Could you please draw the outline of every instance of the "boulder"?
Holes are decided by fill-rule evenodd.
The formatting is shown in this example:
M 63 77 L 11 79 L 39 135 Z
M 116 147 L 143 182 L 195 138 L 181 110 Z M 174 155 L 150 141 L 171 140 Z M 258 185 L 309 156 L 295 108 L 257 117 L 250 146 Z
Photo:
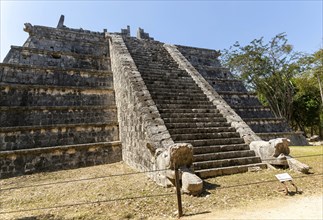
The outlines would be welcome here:
M 199 195 L 203 190 L 203 180 L 201 179 L 190 170 L 188 169 L 183 169 L 182 172 L 182 192 L 185 193 L 193 195 Z
M 290 169 L 306 174 L 310 173 L 309 172 L 310 167 L 307 165 L 291 157 L 287 157 L 287 161 Z

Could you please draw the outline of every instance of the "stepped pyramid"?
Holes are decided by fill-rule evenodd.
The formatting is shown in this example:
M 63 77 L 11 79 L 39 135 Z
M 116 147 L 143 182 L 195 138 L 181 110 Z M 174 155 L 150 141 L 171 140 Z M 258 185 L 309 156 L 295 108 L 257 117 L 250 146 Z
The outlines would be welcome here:
M 154 40 L 143 29 L 139 29 L 136 38 L 130 36 L 130 28 L 122 29 L 120 33 L 98 32 L 68 28 L 63 26 L 63 16 L 56 28 L 25 24 L 25 31 L 29 32 L 29 37 L 22 47 L 12 46 L 8 54 L 0 65 L 0 178 L 44 171 L 48 171 L 111 163 L 123 160 L 130 165 L 142 171 L 155 169 L 154 158 L 154 150 L 161 148 L 165 148 L 174 143 L 189 143 L 193 145 L 194 160 L 193 167 L 196 174 L 202 177 L 207 177 L 244 172 L 250 167 L 257 166 L 266 167 L 249 147 L 250 141 L 278 137 L 289 137 L 297 144 L 304 144 L 302 135 L 291 131 L 283 119 L 276 119 L 269 109 L 262 106 L 254 94 L 248 93 L 241 82 L 233 78 L 228 70 L 221 67 L 218 59 L 219 53 L 213 50 L 181 46 L 168 45 Z

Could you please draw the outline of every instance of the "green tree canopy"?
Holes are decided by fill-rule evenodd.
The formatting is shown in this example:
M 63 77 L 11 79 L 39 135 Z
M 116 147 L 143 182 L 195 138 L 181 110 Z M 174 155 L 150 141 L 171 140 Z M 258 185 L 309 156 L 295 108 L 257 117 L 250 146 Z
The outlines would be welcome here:
M 267 43 L 264 42 L 263 38 L 253 40 L 249 45 L 242 46 L 237 42 L 227 50 L 222 51 L 222 60 L 225 66 L 231 69 L 232 73 L 243 80 L 248 88 L 254 91 L 256 91 L 261 100 L 265 101 L 271 108 L 276 117 L 285 117 L 290 123 L 292 116 L 292 105 L 295 89 L 291 79 L 300 72 L 300 66 L 298 61 L 302 55 L 293 50 L 293 46 L 289 44 L 285 33 L 282 33 L 277 35 Z
M 323 116 L 322 106 L 323 100 L 322 84 L 321 80 L 323 79 L 323 49 L 321 49 L 316 52 L 310 55 L 305 56 L 299 60 L 300 65 L 302 68 L 301 74 L 295 77 L 294 82 L 297 92 L 294 97 L 293 106 L 293 119 L 297 126 L 301 128 L 305 133 L 308 127 L 312 135 L 317 132 L 322 138 Z

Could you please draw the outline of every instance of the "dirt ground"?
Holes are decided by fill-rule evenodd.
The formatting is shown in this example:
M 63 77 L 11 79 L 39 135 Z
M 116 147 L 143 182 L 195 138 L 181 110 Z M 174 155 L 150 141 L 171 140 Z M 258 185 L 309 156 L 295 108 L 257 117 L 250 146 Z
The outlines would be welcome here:
M 138 173 L 123 162 L 76 169 L 33 174 L 0 180 L 0 219 L 33 220 L 93 219 L 98 220 L 119 219 L 149 219 L 153 220 L 160 219 L 167 220 L 177 220 L 177 201 L 174 187 L 166 188 L 159 186 L 143 173 Z M 323 146 L 309 146 L 307 147 L 291 147 L 292 155 L 311 167 L 310 174 L 302 174 L 289 169 L 277 170 L 268 169 L 257 172 L 250 172 L 232 175 L 221 176 L 204 180 L 205 192 L 197 197 L 182 195 L 183 212 L 185 216 L 181 219 L 185 220 L 200 219 L 312 219 L 323 219 Z M 276 174 L 286 173 L 292 176 L 295 184 L 302 190 L 303 194 L 295 194 L 293 187 L 288 186 L 291 192 L 287 197 L 281 190 L 282 186 L 275 177 Z M 132 197 L 142 197 L 142 199 L 123 199 Z M 47 207 L 54 207 L 49 209 L 43 209 Z
M 219 219 L 284 219 L 307 219 L 311 220 L 318 219 L 323 219 L 323 195 L 319 196 L 302 197 L 296 198 L 292 196 L 288 196 L 268 201 L 263 201 L 244 207 L 239 207 L 231 209 L 225 210 L 214 210 L 210 213 L 185 217 L 181 218 L 186 220 Z

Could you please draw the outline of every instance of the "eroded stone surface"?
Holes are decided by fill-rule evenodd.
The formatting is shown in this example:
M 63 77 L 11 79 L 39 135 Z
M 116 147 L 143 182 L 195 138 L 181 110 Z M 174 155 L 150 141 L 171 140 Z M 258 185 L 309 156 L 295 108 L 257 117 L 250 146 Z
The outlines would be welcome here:
M 287 162 L 290 169 L 306 174 L 310 173 L 309 172 L 310 167 L 307 165 L 299 161 L 294 158 L 290 157 L 287 157 Z
M 167 149 L 159 149 L 157 155 L 156 161 L 158 170 L 169 169 L 162 173 L 170 180 L 173 184 L 175 180 L 175 173 L 174 169 L 180 169 L 180 177 L 182 180 L 182 191 L 189 194 L 196 195 L 200 194 L 203 189 L 203 181 L 195 174 L 190 170 L 193 160 L 193 147 L 191 144 L 183 143 L 177 143 L 172 145 Z
M 254 141 L 250 143 L 250 149 L 254 150 L 258 156 L 259 156 L 263 159 L 274 159 L 274 157 L 277 158 L 280 154 L 289 155 L 290 151 L 289 146 L 290 141 L 288 139 L 284 138 L 276 138 L 278 139 L 273 139 L 269 141 Z
M 254 150 L 258 156 L 267 163 L 274 165 L 278 165 L 289 166 L 290 169 L 304 173 L 308 173 L 310 168 L 305 164 L 302 163 L 291 156 L 290 155 L 289 156 L 290 152 L 289 146 L 290 140 L 285 138 L 278 138 L 268 141 L 257 141 L 251 142 L 250 147 L 250 149 Z
M 182 171 L 181 169 L 182 177 L 182 190 L 185 194 L 186 193 L 193 195 L 199 195 L 203 190 L 203 180 L 201 179 L 195 174 L 191 170 L 187 169 L 183 169 Z

